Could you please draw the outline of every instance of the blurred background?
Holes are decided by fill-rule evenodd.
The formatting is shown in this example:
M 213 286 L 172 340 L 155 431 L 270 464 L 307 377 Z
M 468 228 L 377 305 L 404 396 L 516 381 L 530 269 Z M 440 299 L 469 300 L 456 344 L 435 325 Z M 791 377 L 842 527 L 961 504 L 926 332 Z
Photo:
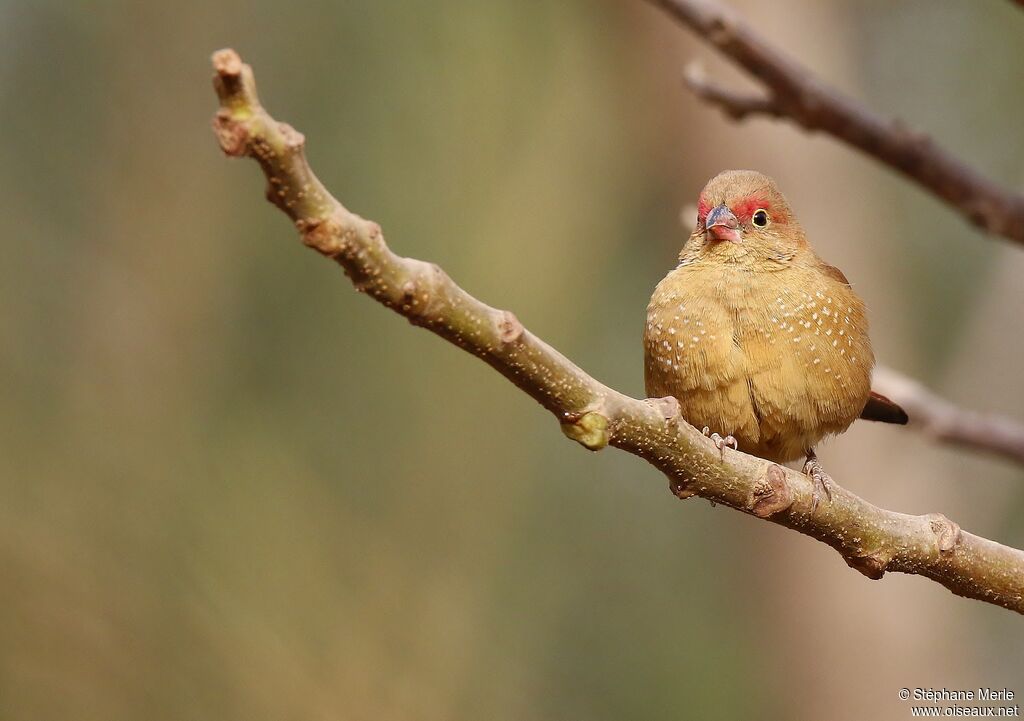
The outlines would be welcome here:
M 0 416 L 0 717 L 7 719 L 820 719 L 909 718 L 900 687 L 1006 687 L 1024 694 L 1024 622 L 1010 611 L 960 599 L 925 579 L 894 574 L 870 583 L 821 543 L 704 501 L 677 502 L 656 470 L 616 450 L 591 455 L 563 438 L 553 418 L 486 366 L 353 292 L 338 268 L 302 248 L 286 218 L 262 199 L 264 181 L 253 163 L 225 160 L 211 135 L 210 52 L 231 45 L 253 66 L 267 108 L 306 133 L 311 163 L 350 209 L 380 222 L 396 252 L 437 261 L 470 292 L 517 317 L 602 381 L 642 396 L 641 327 L 650 290 L 672 265 L 685 234 L 678 213 L 721 168 L 755 167 L 778 179 L 821 254 L 843 269 L 869 304 L 878 359 L 968 406 L 1024 417 L 1023 251 L 981 235 L 936 201 L 838 143 L 762 120 L 735 126 L 681 89 L 682 65 L 701 57 L 713 78 L 746 83 L 688 33 L 640 0 L 490 0 L 156 3 L 0 0 Z M 751 0 L 738 4 L 751 24 L 847 93 L 921 127 L 994 178 L 1019 188 L 1024 181 L 1024 146 L 1018 141 L 1024 14 L 1010 2 Z M 861 423 L 820 451 L 838 481 L 881 506 L 910 513 L 942 511 L 975 533 L 1024 547 L 1024 468 L 930 444 L 911 431 Z

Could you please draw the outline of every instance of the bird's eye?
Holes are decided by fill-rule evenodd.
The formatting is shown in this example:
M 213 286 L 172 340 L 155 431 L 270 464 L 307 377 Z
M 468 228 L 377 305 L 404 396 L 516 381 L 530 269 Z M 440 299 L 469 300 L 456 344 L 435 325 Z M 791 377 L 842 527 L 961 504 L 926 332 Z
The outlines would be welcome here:
M 752 222 L 754 226 L 761 228 L 766 227 L 769 222 L 769 217 L 767 211 L 763 209 L 757 209 L 752 216 Z

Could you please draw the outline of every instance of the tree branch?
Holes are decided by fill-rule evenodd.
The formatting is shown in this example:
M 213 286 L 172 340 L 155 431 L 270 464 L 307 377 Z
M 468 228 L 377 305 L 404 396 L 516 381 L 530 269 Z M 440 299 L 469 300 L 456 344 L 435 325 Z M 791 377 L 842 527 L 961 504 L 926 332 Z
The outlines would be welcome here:
M 956 210 L 981 229 L 1024 245 L 1024 195 L 1005 189 L 950 154 L 924 133 L 910 128 L 900 121 L 884 118 L 822 83 L 804 67 L 756 34 L 732 11 L 711 0 L 648 0 L 663 9 L 760 81 L 769 94 L 756 102 L 751 97 L 727 91 L 698 77 L 696 83 L 688 74 L 687 82 L 698 96 L 723 110 L 734 120 L 757 114 L 788 119 L 809 131 L 822 131 L 858 149 L 901 173 Z
M 877 367 L 873 376 L 873 388 L 902 406 L 910 418 L 910 426 L 919 428 L 925 435 L 938 441 L 987 452 L 1024 464 L 1024 424 L 1009 417 L 963 409 L 935 394 L 919 382 L 885 367 Z
M 481 358 L 556 416 L 567 436 L 594 451 L 611 444 L 646 460 L 668 475 L 679 498 L 697 495 L 804 533 L 835 548 L 850 565 L 871 578 L 880 578 L 886 570 L 923 575 L 958 593 L 1024 613 L 1024 552 L 967 533 L 941 514 L 913 516 L 880 509 L 837 486 L 830 501 L 812 508 L 812 486 L 808 477 L 777 465 L 730 449 L 720 452 L 708 438 L 682 420 L 675 399 L 636 400 L 603 385 L 523 327 L 512 313 L 489 307 L 457 286 L 437 265 L 395 255 L 385 244 L 378 225 L 348 211 L 326 190 L 306 163 L 303 136 L 286 124 L 276 122 L 259 103 L 252 72 L 231 49 L 214 53 L 214 83 L 221 106 L 214 119 L 214 129 L 223 151 L 230 156 L 251 156 L 259 162 L 268 180 L 267 197 L 293 220 L 305 244 L 339 263 L 358 290 L 463 349 Z

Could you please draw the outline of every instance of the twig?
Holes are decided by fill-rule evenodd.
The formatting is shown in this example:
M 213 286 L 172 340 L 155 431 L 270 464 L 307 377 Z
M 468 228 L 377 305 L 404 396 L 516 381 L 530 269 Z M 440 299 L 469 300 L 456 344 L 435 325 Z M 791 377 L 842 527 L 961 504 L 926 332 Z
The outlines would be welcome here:
M 214 53 L 214 83 L 221 105 L 213 125 L 223 151 L 230 156 L 254 156 L 268 179 L 268 198 L 293 220 L 305 244 L 339 263 L 358 290 L 485 361 L 556 416 L 565 434 L 592 451 L 613 445 L 647 460 L 666 474 L 679 498 L 697 495 L 802 532 L 835 548 L 850 565 L 871 578 L 880 578 L 886 570 L 923 575 L 958 593 L 1024 613 L 1024 552 L 961 531 L 959 526 L 940 514 L 913 516 L 880 509 L 840 487 L 833 489 L 831 501 L 812 508 L 812 484 L 806 476 L 743 453 L 717 450 L 712 441 L 681 419 L 675 399 L 635 400 L 599 383 L 550 346 L 525 329 L 511 312 L 491 308 L 462 290 L 437 265 L 395 255 L 386 245 L 379 226 L 348 211 L 326 190 L 306 163 L 303 136 L 286 124 L 276 122 L 259 103 L 252 71 L 232 49 Z
M 687 82 L 697 95 L 738 120 L 753 115 L 787 118 L 807 130 L 828 133 L 903 174 L 965 216 L 970 222 L 988 232 L 1024 244 L 1024 195 L 1006 189 L 985 177 L 936 144 L 928 135 L 910 128 L 900 121 L 886 119 L 820 82 L 804 67 L 756 34 L 731 10 L 711 0 L 648 0 L 662 8 L 759 80 L 766 88 L 768 95 L 758 100 L 723 89 L 700 76 L 687 75 Z
M 763 115 L 771 117 L 782 117 L 784 112 L 778 102 L 769 96 L 742 93 L 727 89 L 710 81 L 707 77 L 701 65 L 697 63 L 689 63 L 684 70 L 684 79 L 689 88 L 700 98 L 721 108 L 726 115 L 737 121 L 743 120 L 749 115 Z
M 983 413 L 961 408 L 935 394 L 919 382 L 887 368 L 879 367 L 874 370 L 873 388 L 902 406 L 910 418 L 910 425 L 918 428 L 926 435 L 938 441 L 991 453 L 1024 464 L 1024 424 L 1011 418 L 994 414 Z

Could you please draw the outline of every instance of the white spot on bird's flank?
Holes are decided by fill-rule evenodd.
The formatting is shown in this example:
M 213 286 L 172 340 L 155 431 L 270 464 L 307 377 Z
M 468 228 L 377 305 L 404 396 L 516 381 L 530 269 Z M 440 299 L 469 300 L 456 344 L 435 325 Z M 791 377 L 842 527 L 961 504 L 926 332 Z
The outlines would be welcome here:
M 828 329 L 827 331 L 826 329 L 826 336 L 831 336 L 832 332 L 832 329 Z
M 676 329 L 674 327 L 670 327 L 668 330 L 669 333 L 674 335 L 676 333 Z
M 692 340 L 693 343 L 695 343 L 699 342 L 699 338 L 697 336 L 693 336 L 691 340 Z
M 814 365 L 816 365 L 820 363 L 820 358 L 815 358 L 813 362 Z

